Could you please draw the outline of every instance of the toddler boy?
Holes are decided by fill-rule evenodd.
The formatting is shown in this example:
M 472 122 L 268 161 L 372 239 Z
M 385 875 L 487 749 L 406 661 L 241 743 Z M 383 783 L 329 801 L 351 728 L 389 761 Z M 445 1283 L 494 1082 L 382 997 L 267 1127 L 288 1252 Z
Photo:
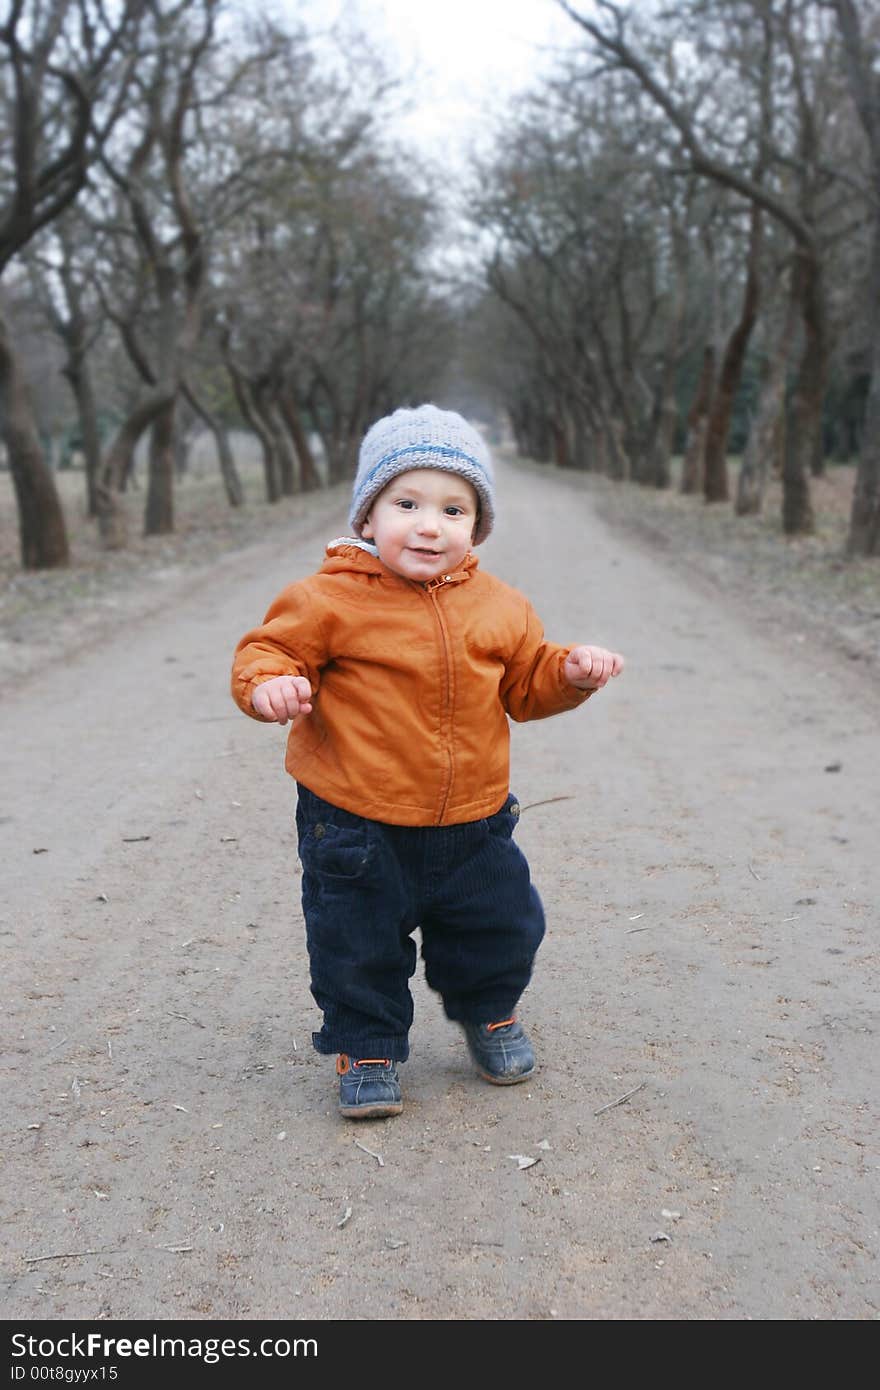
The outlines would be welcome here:
M 544 641 L 541 624 L 525 596 L 481 570 L 471 548 L 485 539 L 494 524 L 494 483 L 489 453 L 481 437 L 460 415 L 426 405 L 397 411 L 374 424 L 362 441 L 350 515 L 353 536 L 330 542 L 320 571 L 284 590 L 236 650 L 231 690 L 241 709 L 259 720 L 291 725 L 285 765 L 298 784 L 297 826 L 303 871 L 302 894 L 313 995 L 323 1013 L 323 1026 L 312 1038 L 318 1052 L 337 1055 L 341 1114 L 354 1119 L 399 1114 L 402 1105 L 397 1063 L 407 1059 L 413 1010 L 408 984 L 417 964 L 412 932 L 420 926 L 427 983 L 441 995 L 447 1017 L 461 1025 L 477 1071 L 492 1084 L 521 1083 L 535 1070 L 534 1053 L 515 1012 L 544 932 L 544 913 L 523 855 L 511 838 L 520 809 L 509 789 L 509 717 L 522 722 L 576 708 L 623 668 L 621 656 L 594 646 L 563 647 Z

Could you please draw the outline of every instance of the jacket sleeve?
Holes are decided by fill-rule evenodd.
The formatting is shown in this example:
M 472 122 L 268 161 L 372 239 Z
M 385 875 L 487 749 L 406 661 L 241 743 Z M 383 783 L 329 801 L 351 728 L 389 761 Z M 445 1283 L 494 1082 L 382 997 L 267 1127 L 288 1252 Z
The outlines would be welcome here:
M 272 603 L 262 625 L 248 632 L 238 644 L 233 660 L 231 690 L 233 698 L 244 712 L 260 722 L 265 722 L 252 706 L 251 699 L 255 686 L 278 675 L 305 676 L 309 681 L 314 695 L 320 686 L 320 671 L 329 659 L 321 614 L 306 581 L 288 586 Z
M 563 663 L 571 648 L 545 641 L 541 623 L 528 601 L 523 599 L 525 610 L 525 629 L 521 640 L 507 662 L 505 675 L 500 688 L 501 699 L 507 713 L 518 723 L 546 717 L 578 707 L 595 692 L 580 689 L 570 684 L 563 675 Z

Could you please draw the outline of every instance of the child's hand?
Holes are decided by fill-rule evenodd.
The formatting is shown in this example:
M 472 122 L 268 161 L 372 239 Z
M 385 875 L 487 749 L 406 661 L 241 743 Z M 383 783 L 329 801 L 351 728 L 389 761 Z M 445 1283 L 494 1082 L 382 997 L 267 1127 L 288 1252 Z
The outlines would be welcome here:
M 264 719 L 284 725 L 297 714 L 307 714 L 312 711 L 310 682 L 304 677 L 278 676 L 265 681 L 256 686 L 252 695 L 252 706 Z
M 612 676 L 616 676 L 623 670 L 624 660 L 620 654 L 592 646 L 579 646 L 572 649 L 566 657 L 563 667 L 564 678 L 572 685 L 578 688 L 588 690 L 602 689 Z

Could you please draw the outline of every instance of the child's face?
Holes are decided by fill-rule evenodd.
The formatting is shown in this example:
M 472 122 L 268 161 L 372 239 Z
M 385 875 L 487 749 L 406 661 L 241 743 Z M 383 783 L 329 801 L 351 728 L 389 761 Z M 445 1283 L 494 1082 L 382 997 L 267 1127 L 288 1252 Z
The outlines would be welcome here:
M 362 535 L 376 545 L 380 558 L 387 567 L 402 577 L 423 582 L 456 569 L 464 559 L 471 545 L 478 512 L 478 499 L 474 487 L 459 475 L 436 469 L 414 469 L 399 475 L 376 498 L 362 528 Z

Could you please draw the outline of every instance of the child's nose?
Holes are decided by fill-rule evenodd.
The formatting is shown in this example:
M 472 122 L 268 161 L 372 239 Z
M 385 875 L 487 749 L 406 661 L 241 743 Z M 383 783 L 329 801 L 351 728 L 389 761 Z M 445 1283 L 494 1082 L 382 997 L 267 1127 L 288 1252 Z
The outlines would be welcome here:
M 418 530 L 424 534 L 437 535 L 440 531 L 440 518 L 438 513 L 429 509 L 423 509 L 419 515 Z

